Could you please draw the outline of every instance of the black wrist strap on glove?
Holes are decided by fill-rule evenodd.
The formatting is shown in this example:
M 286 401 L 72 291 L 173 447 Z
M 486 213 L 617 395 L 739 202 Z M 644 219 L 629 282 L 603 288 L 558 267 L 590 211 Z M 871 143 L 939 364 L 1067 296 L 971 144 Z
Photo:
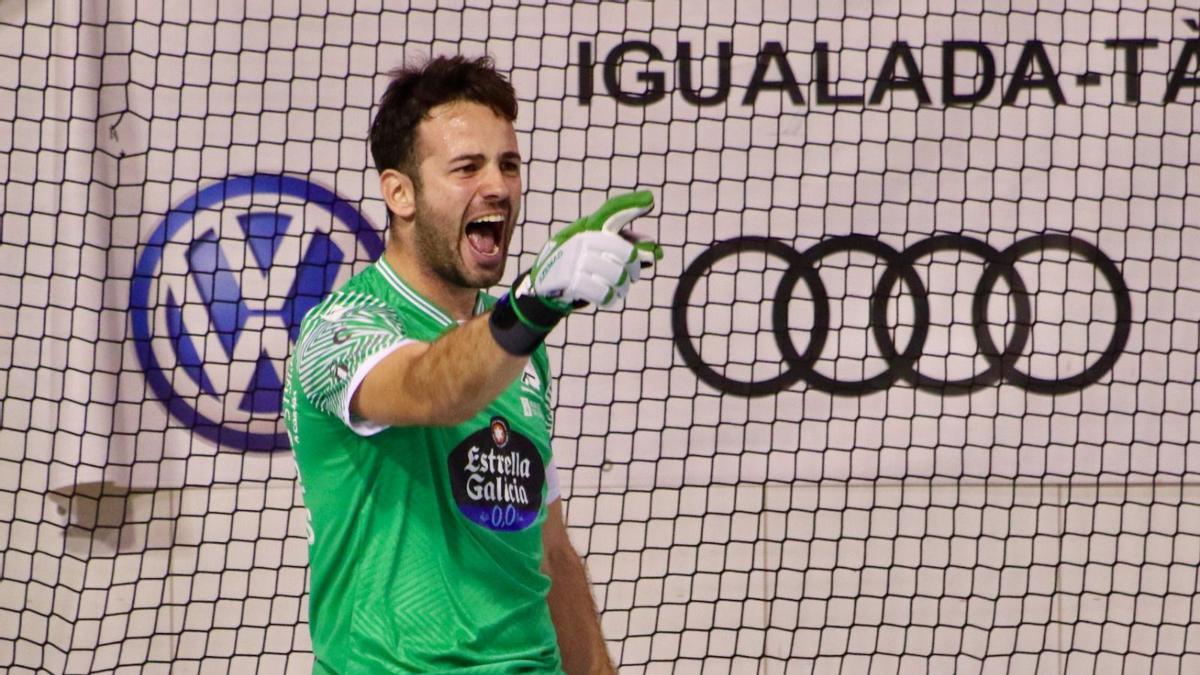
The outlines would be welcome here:
M 497 343 L 507 352 L 516 356 L 527 356 L 533 353 L 557 324 L 568 313 L 549 306 L 536 296 L 520 295 L 514 299 L 513 295 L 514 291 L 510 290 L 496 303 L 489 320 L 491 332 Z M 520 286 L 523 277 L 518 277 L 511 288 L 515 290 Z

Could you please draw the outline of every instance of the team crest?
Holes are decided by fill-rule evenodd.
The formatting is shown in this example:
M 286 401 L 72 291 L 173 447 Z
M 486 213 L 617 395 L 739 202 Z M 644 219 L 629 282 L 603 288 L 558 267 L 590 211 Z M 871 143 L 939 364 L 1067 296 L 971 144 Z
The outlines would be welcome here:
M 502 418 L 494 418 L 491 424 L 492 439 L 497 447 L 502 448 L 506 446 L 508 442 L 508 430 L 507 426 Z

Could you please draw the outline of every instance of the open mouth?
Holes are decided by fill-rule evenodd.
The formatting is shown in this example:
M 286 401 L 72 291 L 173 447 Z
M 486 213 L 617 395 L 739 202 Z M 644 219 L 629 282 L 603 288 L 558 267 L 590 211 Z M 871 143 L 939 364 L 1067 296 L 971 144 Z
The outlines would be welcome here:
M 465 229 L 467 239 L 472 249 L 483 256 L 494 256 L 500 253 L 503 240 L 505 217 L 501 214 L 492 214 L 478 218 L 468 223 Z

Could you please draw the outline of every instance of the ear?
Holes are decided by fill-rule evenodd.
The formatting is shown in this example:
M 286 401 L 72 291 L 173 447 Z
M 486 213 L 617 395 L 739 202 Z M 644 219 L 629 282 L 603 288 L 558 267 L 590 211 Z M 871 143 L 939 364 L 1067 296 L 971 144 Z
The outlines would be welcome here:
M 386 169 L 380 175 L 380 184 L 381 192 L 390 213 L 404 220 L 412 220 L 415 216 L 416 203 L 415 198 L 415 185 L 409 176 L 395 169 Z

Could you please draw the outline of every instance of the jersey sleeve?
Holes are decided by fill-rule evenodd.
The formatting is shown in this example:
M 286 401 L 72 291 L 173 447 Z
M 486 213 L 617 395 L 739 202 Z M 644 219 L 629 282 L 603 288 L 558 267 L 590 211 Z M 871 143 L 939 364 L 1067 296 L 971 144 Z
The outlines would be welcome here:
M 295 357 L 301 391 L 315 407 L 341 420 L 354 432 L 365 437 L 383 431 L 387 426 L 352 417 L 350 411 L 350 402 L 355 391 L 372 368 L 398 348 L 412 341 L 405 334 L 401 318 L 395 310 L 381 303 L 340 304 L 336 299 L 319 309 L 309 320 L 312 324 L 300 340 Z

